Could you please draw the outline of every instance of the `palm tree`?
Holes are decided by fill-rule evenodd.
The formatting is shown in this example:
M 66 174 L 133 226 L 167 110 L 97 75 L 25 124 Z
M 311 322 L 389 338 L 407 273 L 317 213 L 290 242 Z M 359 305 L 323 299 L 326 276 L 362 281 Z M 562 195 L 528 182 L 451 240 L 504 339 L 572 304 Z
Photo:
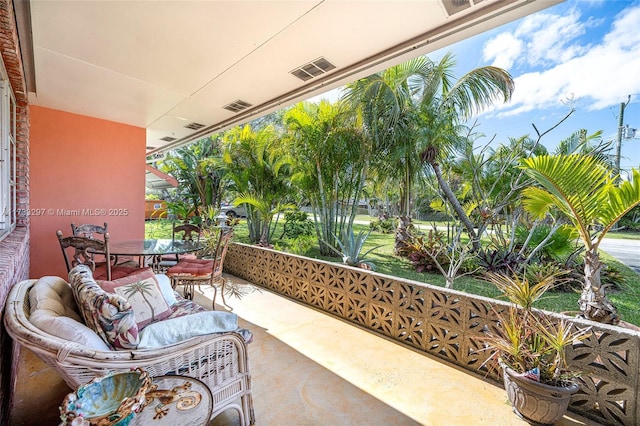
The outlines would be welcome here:
M 221 161 L 221 151 L 219 137 L 215 135 L 178 149 L 169 154 L 160 167 L 162 171 L 173 176 L 178 180 L 180 195 L 192 205 L 192 210 L 198 212 L 202 210 L 206 210 L 211 206 L 215 207 L 219 206 L 223 196 L 223 181 L 226 170 Z
M 281 148 L 282 134 L 271 125 L 267 125 L 256 130 L 250 125 L 234 128 L 225 133 L 223 140 L 224 153 L 223 158 L 227 171 L 227 177 L 231 182 L 230 188 L 238 197 L 233 204 L 245 204 L 247 208 L 247 218 L 250 236 L 251 240 L 265 245 L 269 244 L 268 240 L 271 233 L 273 214 L 274 209 L 285 204 L 290 192 L 290 164 L 288 153 Z
M 398 187 L 400 192 L 402 214 L 410 217 L 411 205 L 411 188 L 420 165 L 415 146 L 416 140 L 415 131 L 416 93 L 423 85 L 431 74 L 433 64 L 425 57 L 419 57 L 359 80 L 347 86 L 343 100 L 362 115 L 364 127 L 368 138 L 372 141 L 374 155 L 372 167 L 380 170 L 381 175 L 388 176 L 400 183 Z
M 262 225 L 259 230 L 259 235 L 258 244 L 264 247 L 270 247 L 270 240 L 276 228 L 271 226 L 274 216 L 295 209 L 295 204 L 289 203 L 281 203 L 280 201 L 271 199 L 271 197 L 263 197 L 259 198 L 254 195 L 244 193 L 238 195 L 234 200 L 235 205 L 245 204 L 250 206 L 254 217 L 258 219 Z
M 450 154 L 453 148 L 462 142 L 460 123 L 497 100 L 507 101 L 513 92 L 514 84 L 510 75 L 504 70 L 494 67 L 483 67 L 471 71 L 456 82 L 451 74 L 455 63 L 451 54 L 447 54 L 436 64 L 426 57 L 419 57 L 363 79 L 349 85 L 344 99 L 361 112 L 367 133 L 373 141 L 378 160 L 375 165 L 396 177 L 401 184 L 404 215 L 410 216 L 410 190 L 422 163 L 429 164 L 435 174 L 440 188 L 474 241 L 475 249 L 479 247 L 473 224 L 443 176 L 439 163 Z
M 541 187 L 528 187 L 523 192 L 523 202 L 526 209 L 536 217 L 542 218 L 549 214 L 557 214 L 567 219 L 575 228 L 585 248 L 584 263 L 584 282 L 579 304 L 581 312 L 586 318 L 596 321 L 615 324 L 620 320 L 615 308 L 607 299 L 600 275 L 603 264 L 600 262 L 598 248 L 605 235 L 624 215 L 640 203 L 640 171 L 632 169 L 633 180 L 616 183 L 619 176 L 612 174 L 612 169 L 595 156 L 576 154 L 570 155 L 545 155 L 522 160 L 524 171 L 538 182 Z
M 451 54 L 446 54 L 438 63 L 432 65 L 430 74 L 419 89 L 420 100 L 421 141 L 422 149 L 420 155 L 421 160 L 430 166 L 446 199 L 451 205 L 472 239 L 475 250 L 479 248 L 478 238 L 472 223 L 442 174 L 440 163 L 450 155 L 454 147 L 460 144 L 459 123 L 499 100 L 505 102 L 509 100 L 514 89 L 513 79 L 506 70 L 490 66 L 474 69 L 455 82 L 452 71 L 456 64 Z
M 318 104 L 307 102 L 299 103 L 285 114 L 285 122 L 289 132 L 288 145 L 294 165 L 294 183 L 305 193 L 312 207 L 320 251 L 324 255 L 335 255 L 336 235 L 341 235 L 344 229 L 351 230 L 355 216 L 358 202 L 364 187 L 370 155 L 369 141 L 362 132 L 358 116 L 341 101 L 334 104 L 322 101 Z

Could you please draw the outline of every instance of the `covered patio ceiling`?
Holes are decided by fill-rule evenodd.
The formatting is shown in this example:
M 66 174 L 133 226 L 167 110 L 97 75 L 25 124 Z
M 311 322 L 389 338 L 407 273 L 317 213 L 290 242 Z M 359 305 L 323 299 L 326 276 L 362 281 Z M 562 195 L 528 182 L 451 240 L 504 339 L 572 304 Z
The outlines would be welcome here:
M 158 158 L 163 152 L 303 100 L 414 57 L 425 54 L 558 3 L 563 0 L 469 0 L 357 1 L 335 0 L 243 1 L 92 1 L 27 0 L 15 2 L 16 12 L 31 104 L 146 128 L 147 154 Z

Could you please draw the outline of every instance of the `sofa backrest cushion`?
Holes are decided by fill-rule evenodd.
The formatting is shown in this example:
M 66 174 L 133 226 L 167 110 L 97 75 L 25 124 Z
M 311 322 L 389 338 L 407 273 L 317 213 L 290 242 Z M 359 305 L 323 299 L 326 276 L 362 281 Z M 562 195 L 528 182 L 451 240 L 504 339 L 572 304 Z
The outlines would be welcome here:
M 171 315 L 171 310 L 160 288 L 158 281 L 150 268 L 146 268 L 125 277 L 109 281 L 98 281 L 98 283 L 103 290 L 120 295 L 132 306 L 139 331 L 149 324 L 166 318 Z
M 29 320 L 34 326 L 45 332 L 64 340 L 72 341 L 96 350 L 105 351 L 111 350 L 102 339 L 92 330 L 82 323 L 79 315 L 76 311 L 76 303 L 70 286 L 63 278 L 48 276 L 39 279 L 31 288 L 29 292 L 30 309 Z
M 77 306 L 70 286 L 65 280 L 59 277 L 51 276 L 46 276 L 41 278 L 33 285 L 29 291 L 30 314 L 37 310 L 49 310 L 57 316 L 65 316 L 81 322 L 82 320 L 78 312 Z
M 138 329 L 133 308 L 123 297 L 103 290 L 93 278 L 91 269 L 85 265 L 78 265 L 69 272 L 69 282 L 73 291 L 74 297 L 86 325 L 93 330 L 113 349 L 136 349 L 138 344 Z

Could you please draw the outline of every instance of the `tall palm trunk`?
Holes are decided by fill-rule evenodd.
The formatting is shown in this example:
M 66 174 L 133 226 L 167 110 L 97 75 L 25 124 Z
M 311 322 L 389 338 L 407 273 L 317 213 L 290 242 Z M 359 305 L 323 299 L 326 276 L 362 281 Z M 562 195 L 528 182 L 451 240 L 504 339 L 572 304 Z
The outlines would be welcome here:
M 581 311 L 585 318 L 595 321 L 610 324 L 617 324 L 620 319 L 617 310 L 607 298 L 601 282 L 601 270 L 603 265 L 600 261 L 597 246 L 594 246 L 585 252 L 584 281 L 583 289 L 578 303 Z
M 466 214 L 462 206 L 453 192 L 445 179 L 443 178 L 441 170 L 437 161 L 437 149 L 429 145 L 421 155 L 423 161 L 429 164 L 432 168 L 436 176 L 439 186 L 442 190 L 445 196 L 451 205 L 453 209 L 467 231 L 471 239 L 473 250 L 478 252 L 480 249 L 480 244 L 472 222 Z

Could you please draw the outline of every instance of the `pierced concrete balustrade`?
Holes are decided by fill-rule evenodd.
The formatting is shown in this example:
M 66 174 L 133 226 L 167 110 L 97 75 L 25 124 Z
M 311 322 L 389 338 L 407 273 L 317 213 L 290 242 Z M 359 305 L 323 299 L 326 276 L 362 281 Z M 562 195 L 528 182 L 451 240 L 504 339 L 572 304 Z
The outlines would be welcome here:
M 444 361 L 498 381 L 498 374 L 481 366 L 490 353 L 482 350 L 479 341 L 484 331 L 496 329 L 496 313 L 509 306 L 504 302 L 342 265 L 285 253 L 250 245 L 234 243 L 230 246 L 224 266 L 224 271 L 283 295 L 327 312 L 415 349 L 440 358 Z M 640 425 L 640 333 L 619 327 L 609 326 L 571 318 L 577 327 L 592 326 L 592 334 L 588 339 L 574 346 L 568 355 L 569 362 L 585 373 L 580 379 L 581 389 L 571 400 L 570 410 L 605 424 L 620 425 Z

